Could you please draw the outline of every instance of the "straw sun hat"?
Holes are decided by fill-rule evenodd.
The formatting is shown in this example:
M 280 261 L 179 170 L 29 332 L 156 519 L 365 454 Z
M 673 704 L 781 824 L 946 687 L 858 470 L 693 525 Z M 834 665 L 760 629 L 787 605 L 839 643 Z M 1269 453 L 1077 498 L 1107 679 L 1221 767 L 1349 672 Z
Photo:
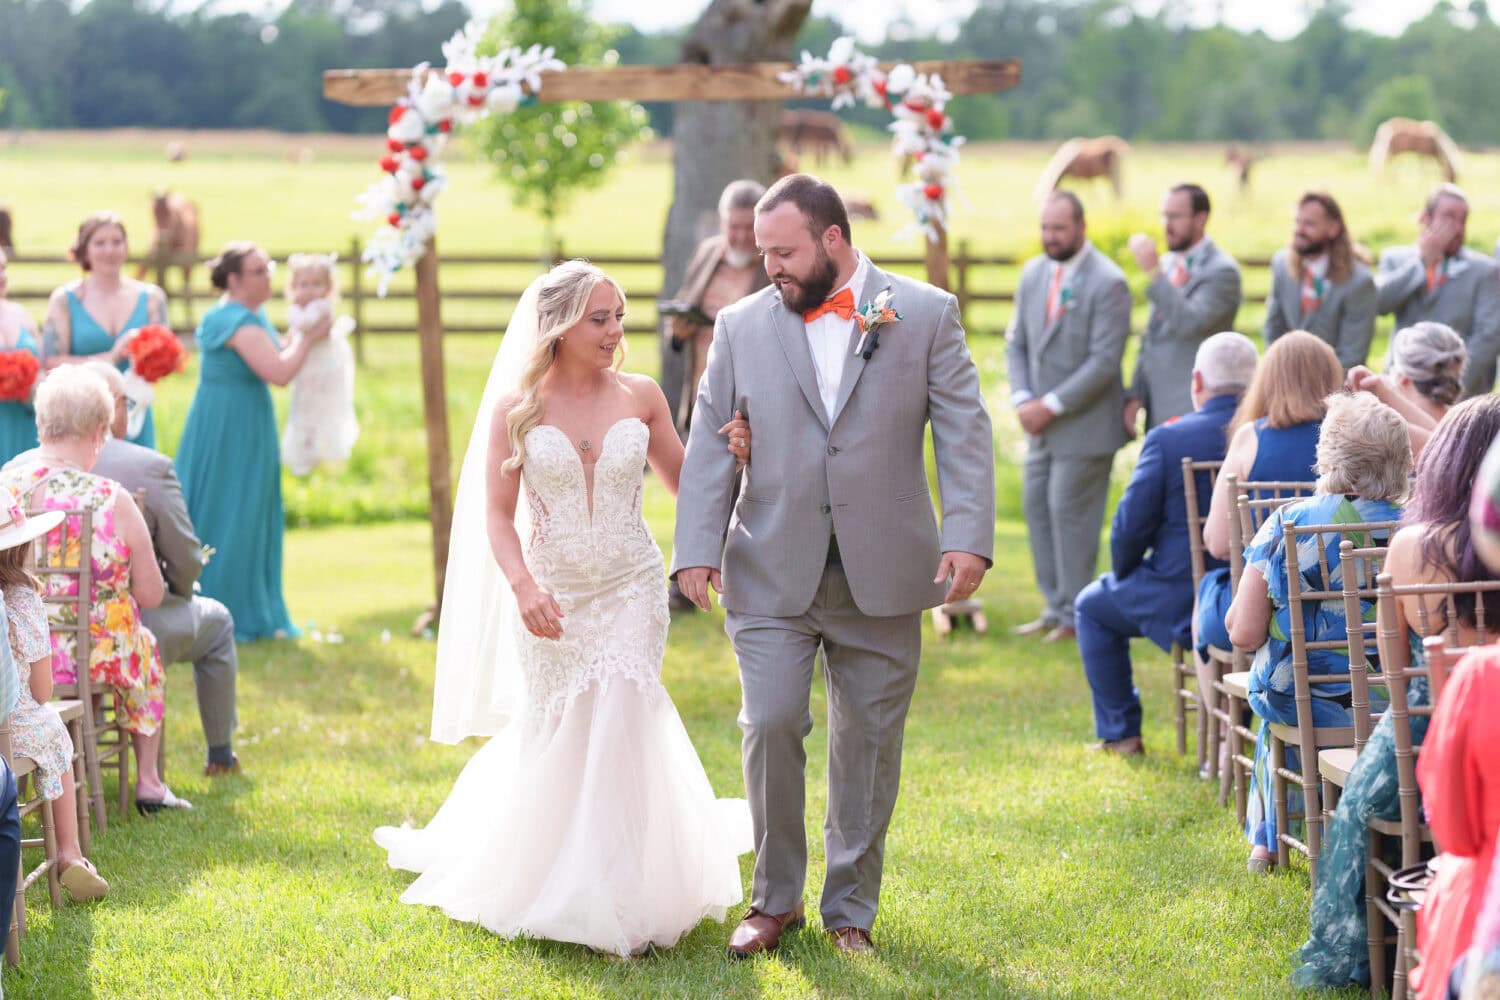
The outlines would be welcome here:
M 61 510 L 48 511 L 29 518 L 17 500 L 0 491 L 0 550 L 10 549 L 31 542 L 47 533 L 60 524 L 66 513 Z

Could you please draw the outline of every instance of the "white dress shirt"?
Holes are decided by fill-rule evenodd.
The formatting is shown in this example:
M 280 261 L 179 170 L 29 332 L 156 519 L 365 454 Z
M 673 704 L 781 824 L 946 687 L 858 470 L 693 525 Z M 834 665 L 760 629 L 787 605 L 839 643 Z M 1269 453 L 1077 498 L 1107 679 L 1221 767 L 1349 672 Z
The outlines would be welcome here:
M 854 319 L 843 320 L 834 312 L 827 312 L 810 323 L 804 324 L 819 389 L 828 419 L 832 421 L 841 383 L 846 355 L 849 351 L 849 338 Z M 868 259 L 858 251 L 858 264 L 849 281 L 828 296 L 833 297 L 846 288 L 851 290 L 856 308 L 858 308 L 870 265 Z

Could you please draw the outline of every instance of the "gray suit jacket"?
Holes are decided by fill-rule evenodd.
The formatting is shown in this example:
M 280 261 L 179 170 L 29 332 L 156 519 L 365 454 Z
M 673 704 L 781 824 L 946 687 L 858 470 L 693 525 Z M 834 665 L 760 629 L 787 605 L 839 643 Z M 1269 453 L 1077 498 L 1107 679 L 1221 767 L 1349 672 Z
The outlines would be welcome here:
M 1267 346 L 1289 330 L 1307 330 L 1332 346 L 1346 369 L 1365 364 L 1374 332 L 1377 293 L 1374 279 L 1368 267 L 1356 260 L 1351 275 L 1341 283 L 1326 282 L 1318 308 L 1309 316 L 1303 317 L 1301 308 L 1302 284 L 1288 269 L 1286 249 L 1281 249 L 1272 258 L 1272 288 L 1267 302 L 1263 334 Z
M 1416 246 L 1389 248 L 1381 254 L 1376 282 L 1378 292 L 1377 307 L 1379 314 L 1395 313 L 1397 330 L 1427 319 L 1449 325 L 1464 338 L 1470 357 L 1464 376 L 1466 397 L 1490 392 L 1495 383 L 1496 360 L 1500 353 L 1500 268 L 1493 259 L 1465 247 L 1452 261 L 1446 281 L 1430 293 L 1426 287 L 1426 271 Z
M 1129 394 L 1144 402 L 1149 427 L 1155 427 L 1170 418 L 1192 412 L 1191 375 L 1198 344 L 1215 333 L 1233 330 L 1242 295 L 1240 267 L 1235 260 L 1206 236 L 1186 284 L 1178 288 L 1164 272 L 1149 284 L 1146 293 L 1151 306 Z
M 911 614 L 941 603 L 945 586 L 931 583 L 943 551 L 965 551 L 990 559 L 993 554 L 995 501 L 992 427 L 953 296 L 917 280 L 883 272 L 872 264 L 863 287 L 861 306 L 888 286 L 901 319 L 879 328 L 879 347 L 868 362 L 853 352 L 860 332 L 852 322 L 833 420 L 825 412 L 802 318 L 784 307 L 773 285 L 720 311 L 699 392 L 681 478 L 671 573 L 690 567 L 723 567 L 723 606 L 735 612 L 772 617 L 796 617 L 812 605 L 835 533 L 855 605 L 867 616 Z M 754 455 L 737 492 L 735 463 L 716 431 L 742 401 L 754 431 Z M 924 456 L 925 427 L 931 423 L 942 510 L 941 529 L 935 516 Z
M 142 610 L 143 621 L 157 638 L 164 664 L 183 658 L 175 653 L 191 645 L 196 628 L 190 605 L 194 586 L 203 567 L 201 543 L 196 535 L 172 461 L 158 451 L 115 439 L 107 441 L 92 472 L 116 481 L 136 496 L 144 495 L 146 523 L 168 588 L 160 607 Z
M 1060 457 L 1085 457 L 1112 454 L 1127 440 L 1122 419 L 1124 393 L 1121 372 L 1122 357 L 1130 330 L 1131 297 L 1123 273 L 1116 264 L 1096 248 L 1091 248 L 1072 278 L 1071 294 L 1060 316 L 1051 324 L 1046 323 L 1046 302 L 1054 262 L 1042 255 L 1024 265 L 1007 335 L 1007 365 L 1011 391 L 1039 398 L 1054 392 L 1065 409 L 1040 435 L 1028 437 L 1031 448 L 1042 448 Z

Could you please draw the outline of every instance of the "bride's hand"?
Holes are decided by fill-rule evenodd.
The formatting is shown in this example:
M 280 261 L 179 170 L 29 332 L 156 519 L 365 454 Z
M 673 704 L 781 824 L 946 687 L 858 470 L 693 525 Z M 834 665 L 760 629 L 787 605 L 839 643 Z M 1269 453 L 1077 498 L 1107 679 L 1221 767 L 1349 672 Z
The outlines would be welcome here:
M 552 593 L 531 580 L 517 589 L 516 598 L 522 619 L 530 633 L 541 638 L 558 639 L 562 636 L 561 620 L 563 616 L 560 607 Z
M 719 429 L 719 434 L 728 436 L 728 450 L 735 456 L 738 468 L 743 468 L 750 463 L 751 447 L 751 434 L 749 421 L 736 409 L 733 419 Z

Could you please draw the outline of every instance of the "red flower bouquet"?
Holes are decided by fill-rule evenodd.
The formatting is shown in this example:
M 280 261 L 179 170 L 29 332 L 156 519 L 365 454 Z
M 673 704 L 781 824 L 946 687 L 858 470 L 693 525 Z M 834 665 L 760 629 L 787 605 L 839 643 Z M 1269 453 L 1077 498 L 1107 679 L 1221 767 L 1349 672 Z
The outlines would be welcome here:
M 181 370 L 186 362 L 186 352 L 176 335 L 167 327 L 157 324 L 151 324 L 139 328 L 127 345 L 126 352 L 136 373 L 146 381 L 154 383 L 164 376 Z
M 10 351 L 0 352 L 0 400 L 25 402 L 30 400 L 33 388 L 40 370 L 40 363 L 36 357 L 28 351 L 19 349 Z

